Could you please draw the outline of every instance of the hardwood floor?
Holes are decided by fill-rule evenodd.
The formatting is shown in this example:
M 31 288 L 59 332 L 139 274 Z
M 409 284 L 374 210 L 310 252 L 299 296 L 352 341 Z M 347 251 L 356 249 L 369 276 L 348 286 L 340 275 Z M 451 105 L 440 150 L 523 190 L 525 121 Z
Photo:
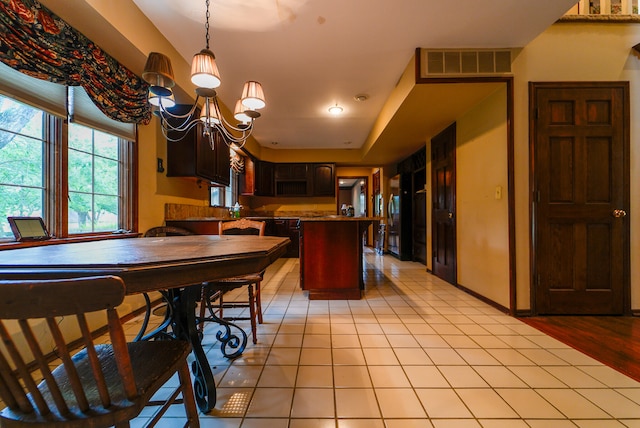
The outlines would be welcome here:
M 640 382 L 640 317 L 578 316 L 546 316 L 544 317 L 519 318 L 524 322 L 547 334 Z

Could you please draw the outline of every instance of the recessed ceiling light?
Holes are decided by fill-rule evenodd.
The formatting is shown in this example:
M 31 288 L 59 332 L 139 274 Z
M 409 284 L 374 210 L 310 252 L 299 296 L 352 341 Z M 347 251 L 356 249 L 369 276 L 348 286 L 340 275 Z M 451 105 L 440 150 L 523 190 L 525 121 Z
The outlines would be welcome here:
M 366 94 L 359 94 L 353 97 L 357 101 L 361 102 L 365 101 L 370 97 Z
M 329 112 L 333 115 L 338 115 L 342 113 L 344 109 L 336 104 L 328 109 Z

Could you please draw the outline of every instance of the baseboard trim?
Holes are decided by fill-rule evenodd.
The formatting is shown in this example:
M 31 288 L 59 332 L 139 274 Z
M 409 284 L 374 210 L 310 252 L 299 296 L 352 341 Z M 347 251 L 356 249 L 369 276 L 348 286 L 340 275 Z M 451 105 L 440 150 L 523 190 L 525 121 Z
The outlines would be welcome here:
M 458 284 L 456 286 L 463 291 L 469 294 L 485 303 L 506 314 L 511 315 L 511 311 L 507 308 L 488 298 L 462 285 Z

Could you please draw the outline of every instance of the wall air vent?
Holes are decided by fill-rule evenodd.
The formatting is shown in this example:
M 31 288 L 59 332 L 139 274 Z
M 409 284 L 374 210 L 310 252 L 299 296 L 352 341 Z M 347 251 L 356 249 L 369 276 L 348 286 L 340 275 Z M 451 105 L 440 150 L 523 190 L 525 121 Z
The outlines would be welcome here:
M 421 77 L 425 78 L 432 77 L 455 76 L 500 75 L 511 73 L 511 63 L 512 53 L 511 49 L 473 50 L 442 50 L 422 49 L 421 68 Z

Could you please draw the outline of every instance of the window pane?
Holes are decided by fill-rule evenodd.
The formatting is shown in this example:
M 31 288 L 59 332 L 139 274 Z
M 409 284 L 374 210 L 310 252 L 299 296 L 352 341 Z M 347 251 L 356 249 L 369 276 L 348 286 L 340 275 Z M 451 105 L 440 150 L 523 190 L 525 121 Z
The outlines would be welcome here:
M 95 157 L 95 164 L 94 192 L 98 194 L 114 195 L 118 196 L 118 161 Z
M 82 194 L 69 191 L 68 216 L 68 229 L 69 233 L 87 233 L 92 231 L 92 217 L 91 213 L 92 205 L 92 198 L 90 194 Z
M 43 213 L 44 189 L 23 187 L 0 185 L 0 212 L 3 217 L 0 223 L 0 239 L 5 238 L 12 238 L 13 235 L 6 219 L 9 216 L 35 216 L 42 217 Z
M 216 187 L 210 187 L 210 206 L 224 206 L 224 188 Z
M 0 143 L 0 183 L 7 184 L 43 187 L 43 141 L 7 133 L 6 131 L 0 131 L 0 140 L 9 135 L 13 138 L 6 138 L 6 144 Z
M 68 141 L 68 145 L 70 149 L 74 149 L 83 151 L 89 153 L 93 153 L 93 130 L 89 128 L 79 125 L 72 123 L 69 126 Z
M 102 132 L 95 131 L 94 141 L 95 153 L 96 155 L 108 158 L 114 160 L 118 160 L 118 138 L 112 135 L 106 134 Z
M 110 231 L 118 229 L 119 196 L 104 196 L 70 192 L 69 197 L 69 233 L 85 233 Z
M 79 192 L 92 193 L 93 189 L 93 157 L 88 153 L 80 152 L 70 149 L 68 159 L 68 181 L 69 191 L 75 191 Z
M 94 217 L 94 231 L 110 231 L 118 229 L 119 196 L 95 196 Z
M 12 237 L 8 224 L 5 220 L 7 216 L 42 216 L 44 211 L 44 178 L 43 153 L 44 149 L 43 132 L 43 112 L 0 95 L 0 225 L 0 238 Z
M 42 121 L 43 115 L 42 111 L 0 95 L 0 128 L 10 132 L 38 139 L 42 139 L 43 122 Z M 7 138 L 12 138 L 6 135 L 0 139 L 0 146 L 3 146 Z

